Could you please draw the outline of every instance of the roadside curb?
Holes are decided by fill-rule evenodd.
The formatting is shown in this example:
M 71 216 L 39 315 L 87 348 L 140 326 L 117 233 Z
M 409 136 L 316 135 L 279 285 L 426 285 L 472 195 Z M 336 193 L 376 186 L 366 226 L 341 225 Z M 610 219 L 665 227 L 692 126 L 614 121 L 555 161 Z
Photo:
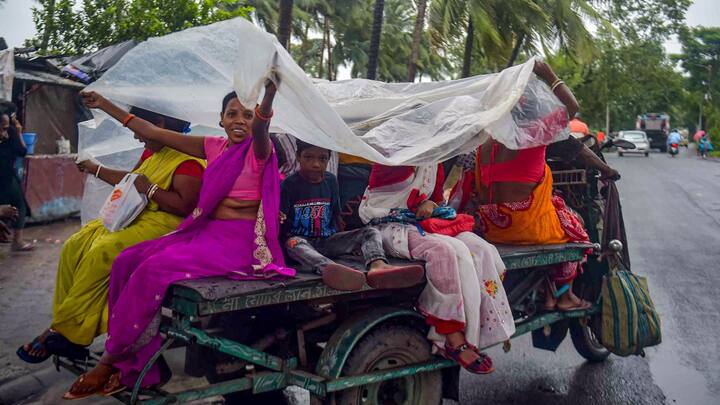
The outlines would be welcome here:
M 54 367 L 50 367 L 19 377 L 0 386 L 0 405 L 11 405 L 31 397 L 47 389 L 55 382 L 63 377 L 61 373 L 56 371 Z

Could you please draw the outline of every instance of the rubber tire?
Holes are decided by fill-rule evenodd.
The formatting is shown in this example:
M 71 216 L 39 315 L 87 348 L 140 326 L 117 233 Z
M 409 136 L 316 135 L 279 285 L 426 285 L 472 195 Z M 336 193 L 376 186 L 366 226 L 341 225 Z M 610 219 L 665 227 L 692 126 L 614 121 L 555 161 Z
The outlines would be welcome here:
M 649 157 L 649 152 L 645 152 L 644 156 L 647 157 Z
M 621 157 L 623 157 L 623 152 L 618 152 L 618 156 Z
M 603 362 L 610 355 L 610 351 L 594 340 L 591 336 L 592 331 L 589 325 L 584 326 L 580 323 L 580 319 L 573 319 L 570 323 L 570 333 L 573 345 L 578 353 L 584 358 L 590 362 L 596 363 Z M 599 322 L 600 317 L 593 317 L 590 321 Z
M 401 354 L 408 362 L 402 361 L 397 364 L 398 365 L 422 362 L 432 359 L 430 343 L 421 332 L 406 325 L 390 324 L 385 324 L 379 326 L 363 338 L 352 351 L 343 368 L 342 375 L 354 375 L 366 373 L 379 360 L 385 355 L 390 353 Z M 409 378 L 414 378 L 416 382 L 415 397 L 420 399 L 412 405 L 437 405 L 441 403 L 442 397 L 442 371 L 436 371 L 418 374 Z M 336 396 L 336 405 L 360 405 L 363 387 L 357 387 L 338 392 Z

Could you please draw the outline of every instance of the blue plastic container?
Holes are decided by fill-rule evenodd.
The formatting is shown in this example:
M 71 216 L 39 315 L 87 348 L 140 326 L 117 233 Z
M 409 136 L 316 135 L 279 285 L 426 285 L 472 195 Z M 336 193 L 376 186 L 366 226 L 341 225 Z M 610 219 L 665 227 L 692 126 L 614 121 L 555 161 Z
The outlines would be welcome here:
M 33 154 L 34 152 L 34 143 L 35 145 L 37 135 L 35 133 L 24 132 L 22 135 L 24 141 L 27 147 L 27 154 Z

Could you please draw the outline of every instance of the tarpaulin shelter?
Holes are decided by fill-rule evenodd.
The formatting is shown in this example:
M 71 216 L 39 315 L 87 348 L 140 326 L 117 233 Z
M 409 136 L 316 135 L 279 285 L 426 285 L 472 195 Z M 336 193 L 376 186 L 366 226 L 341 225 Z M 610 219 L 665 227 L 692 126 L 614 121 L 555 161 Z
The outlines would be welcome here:
M 109 46 L 72 60 L 61 69 L 63 73 L 86 84 L 96 80 L 110 68 L 118 62 L 127 52 L 138 44 L 138 41 L 133 40 L 130 40 Z
M 0 99 L 13 102 L 18 108 L 18 116 L 26 131 L 37 134 L 34 150 L 35 154 L 52 154 L 57 152 L 57 141 L 63 137 L 70 140 L 73 150 L 77 150 L 77 123 L 87 119 L 88 110 L 81 105 L 78 94 L 85 84 L 61 77 L 59 67 L 65 64 L 64 58 L 55 56 L 41 57 L 34 54 L 32 49 L 10 49 L 0 51 Z

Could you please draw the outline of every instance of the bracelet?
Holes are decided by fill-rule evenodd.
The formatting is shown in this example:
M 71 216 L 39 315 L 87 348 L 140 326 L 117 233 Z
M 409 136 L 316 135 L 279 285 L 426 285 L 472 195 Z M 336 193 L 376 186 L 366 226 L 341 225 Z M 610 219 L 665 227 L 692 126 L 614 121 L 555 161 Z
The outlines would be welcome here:
M 130 122 L 131 121 L 136 117 L 134 114 L 128 114 L 124 120 L 123 119 L 122 123 L 125 128 Z
M 259 119 L 263 121 L 269 121 L 272 117 L 274 115 L 274 111 L 271 110 L 270 114 L 267 116 L 263 116 L 260 110 L 259 106 L 257 106 L 255 110 L 255 116 Z
M 99 178 L 100 169 L 102 168 L 102 165 L 98 164 L 98 166 L 95 173 L 95 177 L 98 178 Z
M 553 93 L 556 89 L 558 87 L 563 84 L 564 84 L 564 82 L 563 80 L 559 80 L 551 87 L 551 91 L 553 91 Z
M 150 188 L 146 195 L 147 195 L 148 200 L 152 200 L 152 198 L 158 189 L 160 187 L 156 184 L 153 184 Z
M 562 81 L 560 78 L 556 78 L 556 80 L 551 83 L 550 86 L 552 88 L 554 88 L 558 83 Z

